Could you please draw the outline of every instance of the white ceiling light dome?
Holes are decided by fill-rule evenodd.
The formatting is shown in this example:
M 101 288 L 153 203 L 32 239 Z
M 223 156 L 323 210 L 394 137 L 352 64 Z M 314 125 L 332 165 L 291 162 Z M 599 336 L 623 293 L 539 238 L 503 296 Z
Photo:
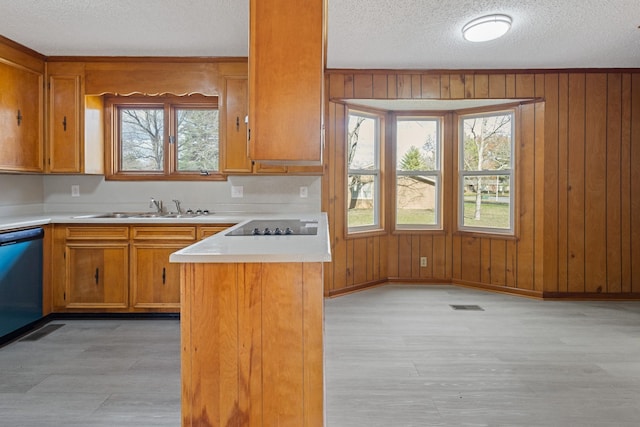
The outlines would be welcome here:
M 462 29 L 463 37 L 467 40 L 473 42 L 482 42 L 496 39 L 504 35 L 511 28 L 512 19 L 510 16 L 502 14 L 492 14 L 475 19 L 466 24 Z

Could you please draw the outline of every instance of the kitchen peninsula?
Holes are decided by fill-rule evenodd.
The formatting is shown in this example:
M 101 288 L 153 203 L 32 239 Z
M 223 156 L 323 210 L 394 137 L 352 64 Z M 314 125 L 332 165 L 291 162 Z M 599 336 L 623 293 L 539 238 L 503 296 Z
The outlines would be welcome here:
M 325 213 L 288 219 L 281 227 L 241 223 L 225 231 L 172 254 L 169 261 L 181 264 L 182 426 L 255 426 L 259 425 L 304 426 L 324 426 L 323 355 L 323 263 L 331 260 L 327 218 Z

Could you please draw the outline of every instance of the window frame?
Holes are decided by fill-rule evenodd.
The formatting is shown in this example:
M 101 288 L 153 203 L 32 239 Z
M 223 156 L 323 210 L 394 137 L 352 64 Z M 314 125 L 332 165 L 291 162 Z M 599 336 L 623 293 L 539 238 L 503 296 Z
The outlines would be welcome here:
M 444 230 L 443 221 L 443 171 L 444 157 L 443 153 L 444 147 L 443 143 L 444 139 L 443 133 L 445 117 L 442 115 L 426 112 L 406 112 L 402 113 L 395 113 L 393 117 L 393 145 L 392 150 L 393 154 L 392 158 L 393 178 L 392 182 L 393 190 L 393 231 L 402 232 L 425 231 L 440 231 Z M 438 139 L 436 147 L 436 160 L 437 168 L 432 171 L 427 170 L 423 171 L 398 171 L 398 121 L 407 120 L 413 120 L 431 120 L 436 122 L 436 126 Z M 435 224 L 398 224 L 398 219 L 397 215 L 398 207 L 398 177 L 401 176 L 434 176 L 436 180 L 435 197 L 435 215 L 436 219 Z
M 222 136 L 218 134 L 218 169 L 214 171 L 178 171 L 177 119 L 177 110 L 184 109 L 218 109 L 218 133 L 221 129 L 221 115 L 218 96 L 192 95 L 181 96 L 171 95 L 146 96 L 141 95 L 134 96 L 106 96 L 104 100 L 105 106 L 105 180 L 166 180 L 215 181 L 226 180 L 226 176 L 221 171 L 223 160 Z M 136 171 L 122 170 L 121 164 L 120 113 L 121 109 L 132 109 L 134 108 L 162 108 L 164 113 L 163 150 L 163 169 L 159 171 Z
M 386 185 L 385 180 L 385 136 L 386 128 L 385 124 L 386 114 L 376 111 L 364 108 L 354 108 L 348 107 L 345 116 L 346 120 L 345 125 L 345 154 L 344 158 L 345 176 L 344 194 L 345 206 L 344 212 L 345 218 L 345 228 L 347 237 L 360 236 L 364 234 L 376 234 L 383 233 L 385 229 L 385 201 L 384 203 Z M 376 119 L 374 158 L 377 168 L 373 170 L 369 169 L 350 169 L 349 166 L 348 144 L 349 122 L 352 115 Z M 357 226 L 349 227 L 349 210 L 348 206 L 349 196 L 349 176 L 354 174 L 361 175 L 374 175 L 375 179 L 374 204 L 373 208 L 374 212 L 374 224 L 370 225 Z
M 492 235 L 515 238 L 517 234 L 517 222 L 516 207 L 518 198 L 517 165 L 517 132 L 519 116 L 517 107 L 503 108 L 493 110 L 484 109 L 480 111 L 456 114 L 457 122 L 457 188 L 456 207 L 457 228 L 458 232 L 486 235 Z M 500 115 L 511 115 L 510 168 L 506 173 L 504 170 L 464 171 L 464 119 L 496 116 Z M 464 226 L 464 184 L 466 176 L 508 176 L 510 181 L 509 202 L 510 228 Z

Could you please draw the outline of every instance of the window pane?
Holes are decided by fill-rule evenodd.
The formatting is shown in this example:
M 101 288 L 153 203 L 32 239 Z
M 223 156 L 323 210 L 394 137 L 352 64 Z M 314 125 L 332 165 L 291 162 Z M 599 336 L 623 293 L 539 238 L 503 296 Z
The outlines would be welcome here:
M 378 170 L 378 164 L 377 166 L 378 157 L 376 152 L 377 148 L 376 139 L 377 141 L 377 118 L 361 116 L 351 114 L 349 117 L 348 132 L 348 169 L 353 170 Z
M 434 176 L 397 176 L 396 224 L 401 225 L 437 225 L 436 211 L 438 179 Z
M 463 119 L 463 130 L 464 146 L 463 167 L 465 171 L 500 170 L 507 170 L 511 169 L 512 114 L 501 114 L 500 115 L 468 118 Z
M 438 160 L 438 122 L 435 120 L 421 119 L 403 119 L 397 121 L 397 171 L 431 171 L 439 169 Z
M 376 213 L 377 205 L 376 201 L 377 193 L 377 175 L 366 175 L 350 174 L 348 177 L 348 198 L 347 202 L 348 212 L 348 227 L 360 227 L 377 225 L 377 217 Z
M 121 170 L 128 171 L 163 171 L 164 149 L 163 143 L 164 135 L 164 112 L 162 108 L 120 108 L 120 112 L 121 138 Z
M 497 176 L 464 176 L 464 203 L 463 226 L 505 229 L 510 229 L 511 208 L 510 179 L 509 175 L 501 175 Z
M 178 163 L 177 167 L 178 171 L 217 171 L 219 163 L 219 131 L 218 109 L 209 108 L 211 109 L 176 109 L 177 125 L 177 151 Z

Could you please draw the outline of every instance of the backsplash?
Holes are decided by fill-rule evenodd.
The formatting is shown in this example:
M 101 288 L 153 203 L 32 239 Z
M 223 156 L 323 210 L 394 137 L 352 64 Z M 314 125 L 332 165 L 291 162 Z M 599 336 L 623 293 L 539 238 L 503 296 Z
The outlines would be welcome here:
M 44 192 L 43 187 L 43 177 L 40 175 L 22 175 L 0 174 L 0 216 L 8 216 L 22 214 L 41 213 L 43 209 Z
M 161 181 L 107 181 L 101 176 L 75 175 L 55 176 L 49 175 L 43 177 L 44 196 L 43 200 L 45 212 L 96 212 L 119 211 L 151 211 L 150 198 L 163 201 L 166 210 L 175 211 L 174 199 L 180 200 L 183 209 L 207 209 L 213 212 L 299 213 L 319 212 L 321 207 L 321 176 L 234 176 L 223 182 Z M 242 187 L 243 198 L 232 197 L 232 187 Z M 79 197 L 72 197 L 72 188 L 76 184 L 79 188 Z M 308 194 L 306 198 L 300 198 L 300 187 L 306 187 Z

